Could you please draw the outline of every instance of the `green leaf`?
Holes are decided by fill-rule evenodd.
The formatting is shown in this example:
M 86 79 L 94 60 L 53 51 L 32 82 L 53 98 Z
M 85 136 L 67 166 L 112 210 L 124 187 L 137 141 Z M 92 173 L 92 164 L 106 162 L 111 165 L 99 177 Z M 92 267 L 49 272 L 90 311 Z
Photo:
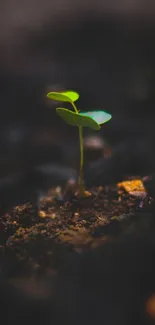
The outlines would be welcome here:
M 100 125 L 105 123 L 111 119 L 112 117 L 112 115 L 102 110 L 97 111 L 83 112 L 81 112 L 79 113 L 83 116 L 87 116 L 91 117 L 94 121 Z
M 56 101 L 69 102 L 74 102 L 79 98 L 79 94 L 77 92 L 71 91 L 66 91 L 62 92 L 49 92 L 47 95 L 47 97 L 51 99 Z
M 84 116 L 79 113 L 79 114 L 67 109 L 63 108 L 57 108 L 56 111 L 59 116 L 66 122 L 71 125 L 76 126 L 88 127 L 95 130 L 99 130 L 100 128 L 100 126 L 95 120 L 88 116 Z

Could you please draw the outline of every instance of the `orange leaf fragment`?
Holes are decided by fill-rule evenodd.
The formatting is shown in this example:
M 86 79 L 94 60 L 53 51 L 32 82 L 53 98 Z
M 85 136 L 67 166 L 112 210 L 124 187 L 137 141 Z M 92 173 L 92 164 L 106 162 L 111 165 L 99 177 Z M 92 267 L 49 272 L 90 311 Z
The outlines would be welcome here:
M 118 188 L 124 188 L 129 194 L 137 196 L 138 195 L 142 195 L 146 194 L 146 192 L 143 182 L 139 179 L 133 179 L 135 180 L 125 181 L 121 182 L 117 184 Z
M 146 311 L 149 315 L 150 317 L 151 315 L 151 318 L 155 319 L 155 294 L 153 294 L 153 295 L 149 297 L 146 303 Z

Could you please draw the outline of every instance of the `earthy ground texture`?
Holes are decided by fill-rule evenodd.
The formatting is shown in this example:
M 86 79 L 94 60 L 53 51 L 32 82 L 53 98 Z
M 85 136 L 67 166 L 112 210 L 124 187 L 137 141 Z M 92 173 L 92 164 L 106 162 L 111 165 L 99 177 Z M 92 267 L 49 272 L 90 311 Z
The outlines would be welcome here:
M 43 324 L 51 322 L 55 324 L 80 324 L 94 324 L 96 317 L 98 322 L 102 319 L 104 324 L 152 324 L 153 314 L 152 309 L 148 307 L 149 314 L 145 305 L 146 300 L 153 292 L 153 282 L 150 287 L 144 283 L 151 279 L 154 266 L 151 262 L 152 255 L 155 248 L 154 241 L 154 200 L 147 193 L 140 180 L 133 180 L 129 182 L 123 182 L 113 186 L 92 188 L 85 199 L 80 199 L 69 190 L 64 192 L 59 188 L 52 189 L 46 197 L 40 199 L 40 204 L 38 210 L 29 203 L 21 206 L 17 206 L 0 218 L 0 241 L 1 299 L 1 311 L 5 320 L 3 324 L 11 324 L 13 320 L 18 324 L 36 323 Z M 105 309 L 102 315 L 102 302 Z M 140 278 L 142 282 L 142 288 L 139 283 Z M 129 292 L 133 286 L 133 293 Z

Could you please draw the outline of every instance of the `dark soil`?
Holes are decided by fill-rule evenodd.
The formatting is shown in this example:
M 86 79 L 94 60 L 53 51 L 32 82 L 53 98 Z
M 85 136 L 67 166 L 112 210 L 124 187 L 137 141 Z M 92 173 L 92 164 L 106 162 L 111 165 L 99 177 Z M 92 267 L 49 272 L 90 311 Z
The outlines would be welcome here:
M 118 245 L 119 241 L 128 241 L 133 244 L 131 253 L 125 243 L 120 245 L 119 251 L 125 251 L 131 264 L 130 258 L 138 248 L 140 237 L 154 236 L 154 201 L 147 194 L 141 193 L 137 196 L 129 194 L 122 188 L 115 185 L 90 189 L 91 195 L 79 200 L 75 195 L 69 196 L 64 202 L 51 194 L 40 201 L 40 207 L 38 211 L 29 203 L 21 206 L 17 206 L 0 218 L 0 260 L 1 278 L 2 314 L 4 313 L 5 324 L 11 324 L 13 320 L 20 324 L 35 323 L 45 324 L 50 322 L 68 324 L 75 322 L 85 324 L 93 324 L 93 316 L 89 310 L 90 317 L 86 316 L 83 309 L 85 304 L 89 303 L 89 290 L 93 301 L 96 295 L 96 287 L 91 280 L 87 288 L 86 281 L 93 273 L 94 264 L 99 266 L 95 274 L 95 279 L 100 278 L 100 268 L 106 270 L 107 281 L 111 281 L 113 289 L 109 289 L 114 298 L 116 294 L 115 287 L 118 279 L 111 279 L 111 266 L 115 275 L 117 265 L 122 265 L 121 257 L 116 258 Z M 112 245 L 114 254 L 109 269 L 104 254 L 99 257 L 101 264 L 95 261 L 93 266 L 93 253 L 97 257 L 101 249 L 106 249 Z M 81 257 L 92 255 L 88 263 L 81 272 L 82 264 Z M 128 324 L 125 320 L 121 323 L 120 317 L 110 324 Z M 77 285 L 80 276 L 85 277 L 83 285 Z M 76 300 L 79 294 L 83 302 L 80 306 Z M 118 292 L 123 289 L 123 284 L 119 284 Z M 146 321 L 145 316 L 139 313 L 140 317 Z M 139 319 L 135 318 L 136 324 L 140 324 Z M 11 312 L 6 314 L 7 307 Z M 108 301 L 108 294 L 106 294 L 106 301 Z M 88 271 L 89 276 L 84 276 Z M 116 265 L 112 266 L 116 259 Z M 90 302 L 94 305 L 95 309 L 95 302 Z M 105 299 L 104 294 L 101 299 Z

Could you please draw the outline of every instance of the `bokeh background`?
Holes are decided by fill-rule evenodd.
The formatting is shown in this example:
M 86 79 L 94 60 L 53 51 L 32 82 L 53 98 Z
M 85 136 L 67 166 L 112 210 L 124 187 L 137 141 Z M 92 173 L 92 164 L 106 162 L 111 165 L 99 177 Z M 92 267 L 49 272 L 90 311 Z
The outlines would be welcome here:
M 113 152 L 117 152 L 117 160 L 115 165 L 122 160 L 116 172 L 123 171 L 124 174 L 149 174 L 154 172 L 154 133 L 155 76 L 155 1 L 125 0 L 106 1 L 96 0 L 83 1 L 79 0 L 43 0 L 1 0 L 0 5 L 0 113 L 0 191 L 2 200 L 9 195 L 19 195 L 17 183 L 21 186 L 25 180 L 24 175 L 28 175 L 26 186 L 32 189 L 32 173 L 39 166 L 45 166 L 42 170 L 47 171 L 46 164 L 53 166 L 60 164 L 57 173 L 52 171 L 48 187 L 58 180 L 68 178 L 68 170 L 62 168 L 77 168 L 78 160 L 78 134 L 76 128 L 68 126 L 56 116 L 55 109 L 57 105 L 46 98 L 46 92 L 68 89 L 77 90 L 81 95 L 78 104 L 79 109 L 104 109 L 113 115 L 112 121 L 106 124 L 96 136 L 111 148 L 114 161 Z M 104 167 L 100 163 L 100 170 L 102 175 Z M 90 131 L 85 132 L 90 135 Z

